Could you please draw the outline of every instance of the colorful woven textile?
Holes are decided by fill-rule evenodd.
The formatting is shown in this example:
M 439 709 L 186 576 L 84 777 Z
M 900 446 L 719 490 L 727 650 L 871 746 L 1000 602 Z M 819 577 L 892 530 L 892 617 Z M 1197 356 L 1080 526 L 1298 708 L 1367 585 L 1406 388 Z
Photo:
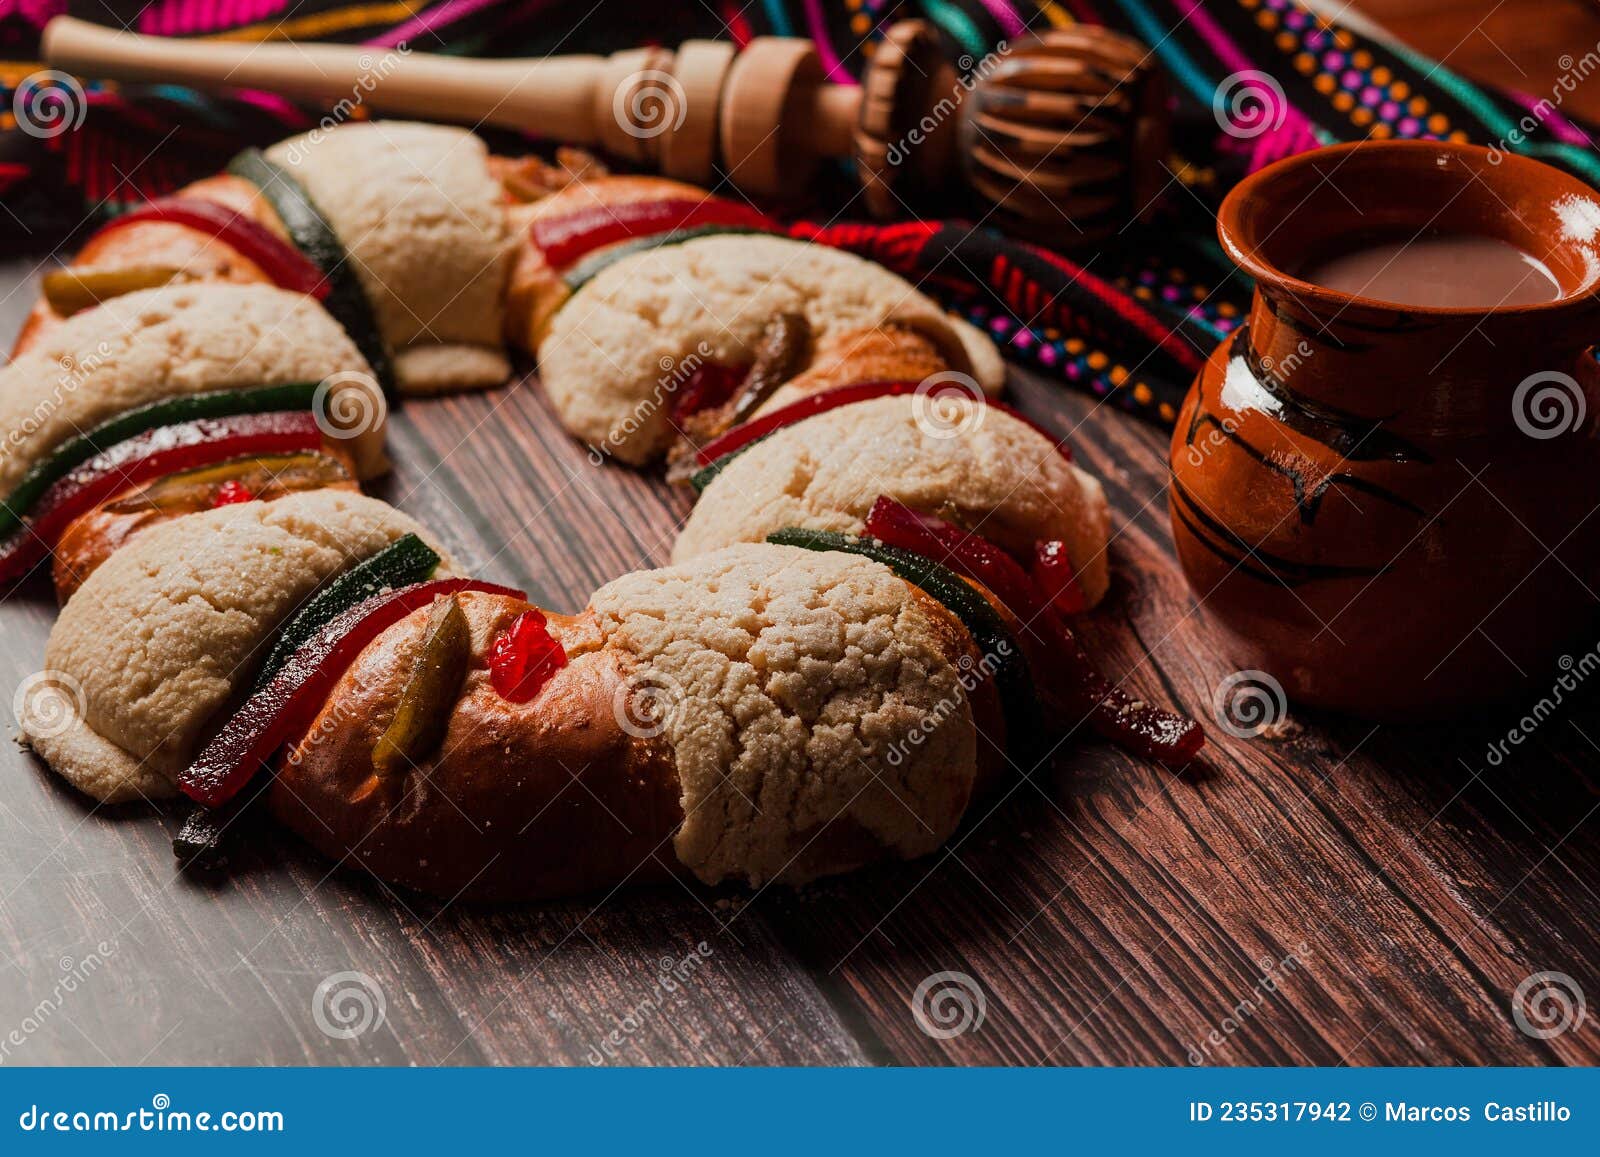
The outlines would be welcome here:
M 221 101 L 173 87 L 84 83 L 82 93 L 38 75 L 38 31 L 60 11 L 146 33 L 187 37 L 325 40 L 469 55 L 516 56 L 609 51 L 635 43 L 674 43 L 692 36 L 800 35 L 812 37 L 833 80 L 852 84 L 889 22 L 919 14 L 942 29 L 953 57 L 974 59 L 1031 29 L 1082 22 L 1111 24 L 1151 45 L 1171 77 L 1177 107 L 1165 210 L 1155 225 L 1129 228 L 1113 245 L 1069 257 L 1006 239 L 978 220 L 877 225 L 855 223 L 845 180 L 835 201 L 813 205 L 794 232 L 870 255 L 905 273 L 988 329 L 1013 358 L 1158 421 L 1170 421 L 1191 377 L 1212 346 L 1236 324 L 1249 290 L 1219 254 L 1211 210 L 1230 184 L 1246 171 L 1317 144 L 1374 137 L 1465 139 L 1541 157 L 1600 184 L 1600 159 L 1586 131 L 1560 113 L 1562 88 L 1537 98 L 1485 91 L 1406 50 L 1365 37 L 1286 0 L 656 0 L 396 0 L 361 3 L 309 0 L 0 0 L 0 109 L 0 240 L 13 252 L 46 250 L 76 226 L 220 168 L 237 148 L 310 128 L 323 113 L 259 93 Z M 1231 111 L 1266 99 L 1270 119 L 1225 133 Z M 37 131 L 54 98 L 71 131 Z M 491 139 L 501 149 L 525 149 L 527 141 Z

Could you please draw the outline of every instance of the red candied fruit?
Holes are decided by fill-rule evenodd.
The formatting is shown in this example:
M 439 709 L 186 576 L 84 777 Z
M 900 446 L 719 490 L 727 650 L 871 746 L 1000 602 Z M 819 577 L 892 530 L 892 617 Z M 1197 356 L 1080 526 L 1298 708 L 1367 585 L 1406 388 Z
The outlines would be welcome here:
M 217 507 L 248 502 L 254 500 L 255 496 L 246 485 L 236 479 L 232 479 L 223 483 L 217 490 L 212 499 L 212 507 Z
M 1035 543 L 1035 556 L 1028 573 L 1050 605 L 1058 612 L 1066 614 L 1080 614 L 1088 609 L 1087 599 L 1079 583 L 1064 542 L 1057 540 L 1042 540 Z
M 513 702 L 525 702 L 532 699 L 556 672 L 567 663 L 567 657 L 560 643 L 550 635 L 545 616 L 536 608 L 522 613 L 493 642 L 488 659 L 492 687 L 504 698 Z

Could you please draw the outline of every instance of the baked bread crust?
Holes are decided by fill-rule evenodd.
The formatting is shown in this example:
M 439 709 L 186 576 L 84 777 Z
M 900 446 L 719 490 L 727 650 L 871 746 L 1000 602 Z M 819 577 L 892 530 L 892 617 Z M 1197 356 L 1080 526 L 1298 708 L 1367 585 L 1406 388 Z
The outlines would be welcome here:
M 550 616 L 550 628 L 568 650 L 570 660 L 529 704 L 508 702 L 491 687 L 484 662 L 492 641 L 528 604 L 502 596 L 468 592 L 458 597 L 471 631 L 473 659 L 437 754 L 395 776 L 374 773 L 371 752 L 391 716 L 425 629 L 426 607 L 403 620 L 367 646 L 336 686 L 307 735 L 288 755 L 267 796 L 274 815 L 329 857 L 432 894 L 486 900 L 539 899 L 664 878 L 677 869 L 670 852 L 670 835 L 681 819 L 676 780 L 664 740 L 624 731 L 617 697 L 629 695 L 627 655 L 601 646 L 592 616 Z
M 504 291 L 512 253 L 500 186 L 489 171 L 487 150 L 481 139 L 466 129 L 406 122 L 379 121 L 316 131 L 273 144 L 265 154 L 300 182 L 339 237 L 370 304 L 380 332 L 393 351 L 396 377 L 403 392 L 423 394 L 500 385 L 510 374 L 510 365 L 502 346 Z
M 770 319 L 787 313 L 803 315 L 819 349 L 838 335 L 896 321 L 945 331 L 966 351 L 979 387 L 992 394 L 1003 388 L 1004 366 L 986 337 L 949 317 L 940 307 L 893 272 L 844 251 L 774 236 L 711 235 L 621 258 L 579 289 L 550 323 L 548 336 L 538 349 L 541 380 L 563 423 L 573 434 L 631 464 L 643 464 L 663 455 L 676 435 L 669 416 L 671 392 L 702 362 L 747 367 Z
M 551 266 L 544 251 L 530 240 L 533 223 L 579 212 L 628 204 L 681 199 L 698 201 L 710 196 L 704 189 L 669 179 L 650 176 L 617 175 L 575 181 L 531 203 L 515 205 L 507 209 L 513 236 L 519 238 L 506 293 L 507 339 L 524 349 L 535 351 L 547 334 L 550 320 L 571 295 L 562 277 L 566 269 Z M 600 253 L 616 247 L 608 244 L 591 252 Z
M 370 643 L 343 677 L 269 790 L 273 813 L 326 854 L 433 894 L 484 899 L 544 899 L 680 873 L 704 881 L 801 882 L 887 858 L 921 856 L 949 838 L 978 785 L 997 775 L 999 735 L 979 755 L 978 722 L 998 719 L 998 703 L 987 683 L 970 697 L 960 678 L 978 659 L 970 635 L 946 609 L 869 559 L 765 545 L 740 546 L 683 567 L 632 574 L 597 591 L 593 606 L 578 617 L 546 616 L 570 659 L 531 701 L 510 703 L 492 688 L 485 667 L 489 646 L 527 604 L 500 595 L 460 595 L 471 632 L 472 661 L 437 754 L 397 776 L 374 773 L 371 752 L 392 715 L 425 630 L 428 609 L 420 609 Z
M 858 556 L 746 543 L 680 566 L 626 575 L 598 590 L 591 601 L 604 642 L 631 655 L 641 686 L 654 689 L 681 787 L 684 821 L 673 842 L 678 857 L 701 881 L 796 882 L 887 855 L 911 858 L 935 849 L 953 831 L 971 796 L 977 773 L 975 724 L 956 666 L 966 632 L 944 608 L 920 595 L 881 564 Z M 821 831 L 839 825 L 859 830 L 846 859 L 820 856 L 809 846 Z
M 31 465 L 67 439 L 140 404 L 182 395 L 300 381 L 331 381 L 327 404 L 334 415 L 361 415 L 346 442 L 361 478 L 372 477 L 388 469 L 384 448 L 386 407 L 367 363 L 339 325 L 312 299 L 268 285 L 194 284 L 132 292 L 70 317 L 42 333 L 25 354 L 0 370 L 0 429 L 10 437 L 9 453 L 0 457 L 0 494 L 9 494 Z
M 1102 487 L 1096 479 L 1065 460 L 1047 437 L 1002 410 L 958 397 L 940 397 L 936 414 L 930 402 L 915 396 L 883 397 L 835 409 L 782 429 L 727 464 L 704 490 L 674 545 L 672 559 L 679 562 L 740 542 L 760 542 L 777 529 L 791 526 L 860 535 L 874 499 L 884 494 L 917 510 L 948 518 L 1005 548 L 1027 554 L 1039 540 L 1063 540 L 1079 582 L 1091 605 L 1101 600 L 1109 585 L 1108 545 L 1110 514 Z
M 199 281 L 244 284 L 268 284 L 271 280 L 252 262 L 223 241 L 184 226 L 161 222 L 135 222 L 90 238 L 75 255 L 70 266 L 79 270 L 99 268 L 122 269 L 140 266 L 168 267 L 177 271 L 173 284 Z M 226 206 L 285 237 L 281 222 L 254 184 L 226 173 L 196 181 L 180 191 L 179 196 L 211 201 Z M 42 294 L 22 327 L 13 347 L 13 359 L 28 350 L 64 319 Z
M 284 621 L 327 579 L 407 532 L 430 537 L 414 520 L 375 498 L 326 488 L 289 495 L 275 502 L 231 505 L 166 522 L 137 537 L 98 568 L 62 610 L 46 647 L 46 671 L 71 690 L 38 705 L 24 699 L 18 722 L 24 739 L 75 787 L 104 802 L 175 795 L 176 776 L 192 759 L 216 714 L 232 702 Z M 66 721 L 48 713 L 60 708 Z
M 64 606 L 94 570 L 136 536 L 154 527 L 198 511 L 188 510 L 172 511 L 128 501 L 145 488 L 138 487 L 119 494 L 74 519 L 66 528 L 52 550 L 51 573 L 58 603 Z M 352 480 L 317 486 L 360 494 L 359 486 Z M 340 461 L 354 473 L 347 456 L 341 454 L 339 448 L 324 444 L 324 453 Z M 294 490 L 258 495 L 255 500 L 276 501 Z

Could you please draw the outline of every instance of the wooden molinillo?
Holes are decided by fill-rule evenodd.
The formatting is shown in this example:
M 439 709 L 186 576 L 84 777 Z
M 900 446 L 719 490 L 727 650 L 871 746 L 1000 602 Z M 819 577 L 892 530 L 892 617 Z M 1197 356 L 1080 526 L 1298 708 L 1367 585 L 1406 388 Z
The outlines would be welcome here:
M 262 89 L 308 103 L 334 106 L 358 93 L 363 108 L 390 114 L 504 127 L 587 147 L 691 183 L 710 184 L 720 175 L 752 197 L 781 199 L 807 187 L 822 161 L 854 159 L 867 209 L 880 219 L 911 215 L 930 198 L 962 186 L 985 207 L 979 214 L 1011 231 L 1063 246 L 1103 237 L 1150 213 L 1165 150 L 1167 107 L 1163 84 L 1147 50 L 1134 40 L 1093 26 L 1051 31 L 955 68 L 930 24 L 908 19 L 889 28 L 859 86 L 830 84 L 810 40 L 760 36 L 739 52 L 723 41 L 687 41 L 676 50 L 650 46 L 616 53 L 526 60 L 475 60 L 329 44 L 254 44 L 150 38 L 59 16 L 44 30 L 44 55 L 52 67 L 87 76 L 206 89 Z

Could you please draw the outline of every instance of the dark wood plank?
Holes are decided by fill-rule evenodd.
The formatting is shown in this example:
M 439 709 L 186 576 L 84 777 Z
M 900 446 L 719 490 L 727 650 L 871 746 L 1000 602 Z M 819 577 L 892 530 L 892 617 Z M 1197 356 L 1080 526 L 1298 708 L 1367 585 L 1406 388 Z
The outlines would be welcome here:
M 8 982 L 0 986 L 0 1026 L 29 1025 L 6 1063 L 398 1064 L 663 1063 L 855 1064 L 867 1058 L 818 983 L 797 967 L 762 920 L 727 928 L 715 895 L 676 886 L 541 908 L 474 911 L 400 893 L 324 862 L 285 835 L 258 832 L 233 879 L 211 887 L 176 877 L 169 846 L 177 815 L 151 816 L 144 807 L 95 808 L 10 744 L 0 756 L 0 955 Z M 560 435 L 533 387 L 420 405 L 396 417 L 393 450 L 398 468 L 378 491 L 435 528 L 461 560 L 488 575 L 520 583 L 551 606 L 581 607 L 600 580 L 664 557 L 676 508 L 653 482 L 625 471 L 596 471 L 583 450 Z M 45 592 L 29 589 L 7 596 L 0 608 L 0 687 L 8 705 L 21 679 L 38 668 L 55 608 Z M 325 1035 L 312 1012 L 318 984 L 346 970 L 362 973 L 384 1000 L 384 1025 L 347 1041 Z M 25 284 L 0 306 L 6 344 L 33 298 Z M 27 279 L 32 267 L 14 265 L 0 274 L 7 289 Z
M 1600 1047 L 1594 1021 L 1545 1043 L 1519 1032 L 1509 1015 L 1512 992 L 1533 971 L 1566 971 L 1593 993 L 1597 936 L 1595 751 L 1580 732 L 1600 736 L 1583 714 L 1552 721 L 1517 766 L 1489 770 L 1485 753 L 1506 723 L 1414 732 L 1296 714 L 1298 731 L 1280 739 L 1235 740 L 1215 729 L 1208 769 L 1180 781 L 1088 742 L 1012 792 L 934 859 L 827 885 L 800 901 L 766 893 L 744 911 L 782 907 L 788 940 L 809 966 L 835 976 L 898 1058 L 919 1062 L 1002 1063 L 1217 1063 L 1226 1064 L 1595 1063 Z M 1120 518 L 1113 594 L 1091 629 L 1101 659 L 1140 691 L 1204 712 L 1219 681 L 1232 671 L 1225 641 L 1175 571 L 1163 505 L 1165 437 L 1034 382 L 1020 385 L 1029 411 L 1070 417 L 1081 455 L 1107 482 Z M 944 970 L 967 973 L 986 993 L 982 1028 L 942 1041 L 920 1031 L 908 1010 L 919 983 Z
M 0 1025 L 26 1029 L 5 1063 L 878 1063 L 1600 1063 L 1598 1018 L 1546 1042 L 1519 1032 L 1509 1015 L 1512 992 L 1531 972 L 1564 971 L 1600 1000 L 1599 703 L 1591 692 L 1548 722 L 1501 767 L 1487 757 L 1518 711 L 1445 729 L 1408 730 L 1301 714 L 1277 737 L 1237 740 L 1215 731 L 1207 767 L 1180 780 L 1092 743 L 1069 742 L 1054 765 L 1012 782 L 937 856 L 795 891 L 716 892 L 669 885 L 543 908 L 470 909 L 399 893 L 322 861 L 288 838 L 261 832 L 235 880 L 211 887 L 175 878 L 166 842 L 176 820 L 134 808 L 94 809 L 13 748 L 0 756 Z M 582 606 L 593 587 L 629 569 L 663 562 L 687 503 L 653 477 L 594 464 L 561 433 L 534 382 L 493 394 L 410 404 L 392 427 L 396 472 L 376 489 L 432 526 L 467 565 L 563 610 Z M 1228 642 L 1177 572 L 1165 520 L 1165 435 L 1020 375 L 1023 408 L 1073 435 L 1081 456 L 1106 482 L 1118 514 L 1114 593 L 1087 628 L 1107 669 L 1144 693 L 1203 715 L 1231 665 Z M 1359 6 L 1467 72 L 1544 93 L 1559 54 L 1600 37 L 1586 6 L 1561 0 L 1498 6 L 1491 0 L 1363 0 Z M 349 1041 L 329 1038 L 311 1013 L 317 984 L 341 971 L 363 972 L 385 996 L 386 1024 Z M 54 610 L 37 591 L 0 604 L 0 694 L 37 667 Z M 949 1037 L 923 1032 L 910 1010 L 918 985 L 941 972 L 963 972 L 985 999 L 984 1023 Z M 9 336 L 33 298 L 21 264 L 0 270 L 0 336 Z M 661 962 L 691 959 L 707 948 L 682 982 L 661 983 Z

